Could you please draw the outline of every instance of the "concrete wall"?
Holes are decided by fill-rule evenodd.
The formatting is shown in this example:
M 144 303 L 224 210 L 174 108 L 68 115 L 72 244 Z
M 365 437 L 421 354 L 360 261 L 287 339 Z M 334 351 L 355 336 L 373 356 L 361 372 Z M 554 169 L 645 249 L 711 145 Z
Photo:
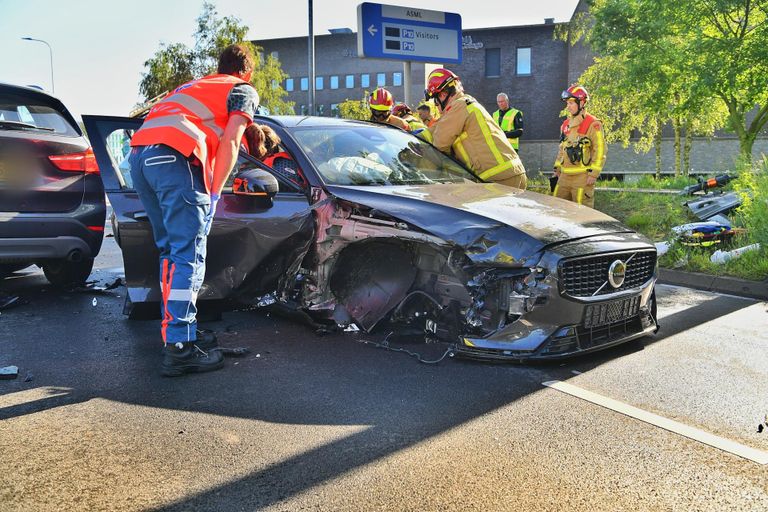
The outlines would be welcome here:
M 568 86 L 568 69 L 569 49 L 565 43 L 553 39 L 555 24 L 540 25 L 463 30 L 463 61 L 461 65 L 446 66 L 460 76 L 468 94 L 473 95 L 491 114 L 497 109 L 496 96 L 499 92 L 507 93 L 513 106 L 523 111 L 525 130 L 523 140 L 557 138 L 560 121 L 558 116 L 561 109 L 560 92 Z M 325 106 L 325 115 L 330 115 L 329 106 L 347 99 L 362 99 L 366 88 L 370 92 L 376 87 L 376 73 L 385 72 L 387 77 L 387 87 L 398 102 L 404 100 L 404 87 L 392 85 L 392 73 L 403 73 L 403 62 L 389 60 L 357 58 L 357 34 L 336 34 L 315 36 L 315 63 L 316 75 L 325 77 L 325 89 L 316 93 L 316 104 Z M 283 70 L 295 79 L 296 90 L 289 93 L 287 99 L 296 103 L 296 112 L 300 113 L 300 106 L 308 104 L 308 92 L 298 90 L 300 78 L 307 76 L 307 37 L 253 41 L 267 53 L 277 52 Z M 412 82 L 411 93 L 413 108 L 422 100 L 427 74 L 439 64 L 415 63 L 411 64 Z M 501 54 L 501 76 L 486 77 L 486 52 L 490 49 L 499 49 Z M 518 47 L 531 48 L 531 75 L 517 75 L 517 51 Z M 340 77 L 340 89 L 329 90 L 329 78 L 332 74 Z M 355 74 L 355 88 L 345 89 L 344 77 L 348 74 Z M 371 87 L 361 87 L 360 76 L 364 73 L 371 74 Z
M 734 169 L 734 165 L 739 153 L 739 141 L 733 138 L 694 139 L 690 157 L 692 174 L 708 174 Z M 636 173 L 655 173 L 655 151 L 637 154 L 632 148 L 624 148 L 617 144 L 608 144 L 607 159 L 603 174 L 622 175 Z M 542 172 L 550 174 L 557 151 L 558 143 L 554 141 L 539 140 L 521 142 L 520 156 L 526 168 L 529 177 L 534 177 Z M 662 143 L 662 172 L 666 174 L 674 174 L 674 139 L 664 139 Z M 763 137 L 756 140 L 753 149 L 753 156 L 756 160 L 768 154 L 768 137 Z

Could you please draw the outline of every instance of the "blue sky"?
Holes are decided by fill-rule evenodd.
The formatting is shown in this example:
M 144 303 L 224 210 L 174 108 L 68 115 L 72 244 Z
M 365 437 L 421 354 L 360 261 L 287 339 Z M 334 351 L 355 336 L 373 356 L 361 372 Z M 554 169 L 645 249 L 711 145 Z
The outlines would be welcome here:
M 50 92 L 51 74 L 48 48 L 42 43 L 20 40 L 26 36 L 47 41 L 52 46 L 55 93 L 77 117 L 83 114 L 125 115 L 140 98 L 138 88 L 144 61 L 153 55 L 161 42 L 191 44 L 195 20 L 201 11 L 203 0 L 129 0 L 125 2 L 106 0 L 0 0 L 0 82 L 39 85 Z M 506 0 L 395 0 L 374 2 L 458 13 L 462 16 L 463 28 L 473 28 L 542 23 L 547 16 L 559 21 L 568 21 L 578 0 Z M 235 15 L 250 28 L 250 39 L 264 39 L 308 35 L 307 0 L 212 0 L 220 15 Z M 329 28 L 348 27 L 357 32 L 357 0 L 314 0 L 314 35 L 327 34 Z

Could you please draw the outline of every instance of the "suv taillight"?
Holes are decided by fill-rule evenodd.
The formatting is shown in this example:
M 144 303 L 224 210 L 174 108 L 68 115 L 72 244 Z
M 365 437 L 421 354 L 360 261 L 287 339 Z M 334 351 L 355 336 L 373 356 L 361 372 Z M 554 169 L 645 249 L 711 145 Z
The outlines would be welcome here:
M 63 171 L 69 171 L 99 174 L 99 169 L 92 148 L 89 147 L 86 151 L 60 155 L 50 155 L 48 158 L 57 168 Z

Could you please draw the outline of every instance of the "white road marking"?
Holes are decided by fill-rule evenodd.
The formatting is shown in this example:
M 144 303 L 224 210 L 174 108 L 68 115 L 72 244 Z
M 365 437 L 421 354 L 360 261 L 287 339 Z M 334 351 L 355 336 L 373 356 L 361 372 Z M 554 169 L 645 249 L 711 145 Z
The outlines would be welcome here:
M 548 381 L 541 384 L 551 388 L 653 425 L 752 461 L 762 465 L 768 464 L 768 452 L 746 446 L 736 442 L 649 412 L 561 381 Z

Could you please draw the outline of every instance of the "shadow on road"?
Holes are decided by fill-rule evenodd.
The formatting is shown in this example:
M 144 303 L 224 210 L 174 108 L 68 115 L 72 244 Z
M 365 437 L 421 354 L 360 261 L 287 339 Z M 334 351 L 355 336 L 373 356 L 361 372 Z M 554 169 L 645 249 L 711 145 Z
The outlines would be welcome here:
M 98 398 L 138 405 L 279 423 L 318 425 L 363 425 L 365 430 L 302 453 L 214 489 L 156 510 L 229 510 L 235 502 L 241 509 L 256 509 L 269 506 L 445 432 L 542 389 L 541 382 L 549 380 L 569 380 L 575 367 L 583 372 L 642 348 L 643 343 L 634 343 L 565 363 L 526 365 L 487 364 L 461 360 L 447 360 L 437 366 L 422 365 L 410 357 L 369 347 L 356 341 L 376 338 L 362 334 L 318 337 L 306 327 L 257 312 L 229 312 L 222 321 L 208 326 L 219 332 L 222 343 L 249 347 L 253 354 L 219 372 L 167 380 L 158 376 L 160 344 L 156 322 L 129 322 L 121 315 L 124 288 L 100 294 L 56 292 L 39 275 L 31 274 L 3 284 L 7 292 L 22 292 L 28 304 L 1 313 L 0 334 L 5 354 L 0 354 L 0 363 L 33 369 L 35 379 L 25 384 L 22 379 L 0 383 L 0 393 L 4 394 L 42 387 L 69 389 L 65 394 L 0 408 L 0 420 Z M 662 319 L 664 328 L 654 342 L 752 304 L 748 301 L 726 297 L 718 297 Z M 428 358 L 442 353 L 442 346 L 413 346 Z

